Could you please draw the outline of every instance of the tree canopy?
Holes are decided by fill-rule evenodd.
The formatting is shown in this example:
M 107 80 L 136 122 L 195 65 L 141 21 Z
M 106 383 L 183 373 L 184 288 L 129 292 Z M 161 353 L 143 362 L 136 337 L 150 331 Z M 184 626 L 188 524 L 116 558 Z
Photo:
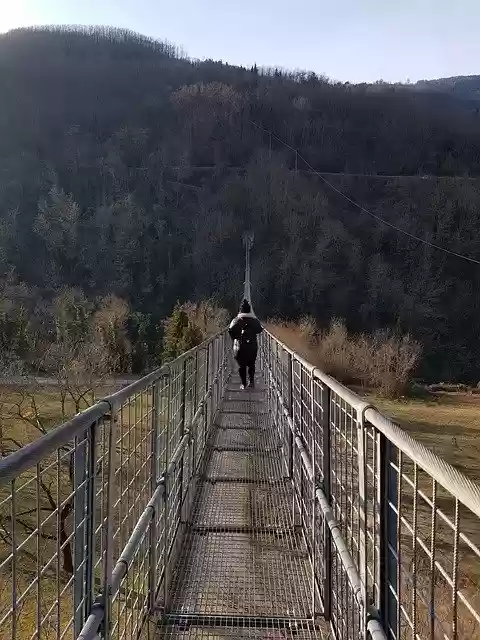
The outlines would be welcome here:
M 87 28 L 39 28 L 11 31 L 0 38 L 0 266 L 10 295 L 0 309 L 0 339 L 23 353 L 35 347 L 28 342 L 36 311 L 66 288 L 80 292 L 106 322 L 102 340 L 116 345 L 116 363 L 142 363 L 158 342 L 156 329 L 178 301 L 214 298 L 233 311 L 237 305 L 243 279 L 242 231 L 255 232 L 253 263 L 255 309 L 261 316 L 294 318 L 309 313 L 327 327 L 332 317 L 344 317 L 349 330 L 358 332 L 389 328 L 408 332 L 424 345 L 423 375 L 432 379 L 480 379 L 480 281 L 479 268 L 429 247 L 372 220 L 324 185 L 275 136 L 299 151 L 318 171 L 346 174 L 328 177 L 338 189 L 401 229 L 445 248 L 480 259 L 480 121 L 476 104 L 459 92 L 439 91 L 436 86 L 358 85 L 335 83 L 311 73 L 236 67 L 219 62 L 187 60 L 175 47 L 122 30 Z M 114 305 L 120 316 L 115 320 L 97 300 L 123 300 L 129 311 Z M 23 329 L 12 326 L 12 304 Z

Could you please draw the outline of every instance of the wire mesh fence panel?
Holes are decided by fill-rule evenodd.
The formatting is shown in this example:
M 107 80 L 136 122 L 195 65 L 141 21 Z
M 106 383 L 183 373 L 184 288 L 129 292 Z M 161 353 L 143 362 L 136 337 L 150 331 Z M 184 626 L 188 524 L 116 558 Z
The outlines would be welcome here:
M 399 639 L 414 637 L 423 638 L 474 638 L 480 636 L 480 600 L 479 596 L 480 560 L 480 523 L 478 513 L 462 503 L 462 494 L 466 496 L 467 483 L 457 493 L 448 487 L 448 482 L 441 483 L 433 476 L 429 458 L 425 457 L 425 465 L 386 439 L 372 424 L 366 426 L 366 438 L 380 443 L 380 454 L 374 457 L 372 445 L 367 464 L 369 501 L 367 535 L 371 569 L 367 572 L 368 588 L 372 600 L 378 602 L 383 609 L 386 629 L 389 637 Z M 377 557 L 374 540 L 383 537 L 385 541 L 385 558 Z M 380 496 L 379 510 L 373 513 L 379 498 L 373 496 Z M 386 584 L 382 586 L 382 573 Z
M 314 611 L 321 611 L 335 637 L 344 640 L 366 637 L 401 639 L 472 639 L 480 636 L 480 489 L 462 474 L 417 442 L 359 397 L 305 361 L 267 332 L 262 339 L 262 356 L 270 386 L 269 403 L 287 452 L 293 437 L 294 448 L 291 454 L 291 478 L 302 527 L 314 572 Z
M 181 637 L 182 630 L 168 621 L 183 614 L 194 617 L 187 635 L 209 635 L 218 623 L 227 635 L 243 629 L 237 637 L 282 637 L 288 619 L 296 621 L 295 633 L 317 636 L 319 616 L 325 617 L 335 638 L 455 639 L 480 637 L 480 489 L 462 474 L 422 446 L 356 395 L 319 371 L 267 333 L 261 339 L 261 358 L 267 388 L 241 395 L 235 386 L 226 387 L 231 358 L 225 334 L 221 334 L 0 460 L 0 636 L 9 639 L 110 638 L 151 638 L 151 614 L 159 609 L 165 622 L 162 634 Z M 224 395 L 222 414 L 217 412 Z M 218 619 L 227 612 L 229 620 Z
M 93 638 L 100 630 L 102 637 L 135 638 L 142 636 L 146 620 L 163 593 L 168 593 L 168 574 L 174 548 L 193 498 L 192 484 L 203 454 L 209 431 L 223 391 L 227 366 L 227 343 L 222 334 L 102 401 L 0 460 L 0 637 L 13 640 L 34 639 Z
M 98 477 L 102 472 L 101 463 L 96 463 L 105 433 L 109 433 L 109 425 L 101 418 L 102 409 L 86 412 L 86 420 L 68 441 L 51 449 L 40 457 L 32 447 L 19 450 L 1 461 L 2 467 L 0 497 L 0 635 L 6 638 L 73 638 L 92 602 L 93 585 L 94 567 L 101 564 L 101 541 L 98 546 L 92 544 L 94 537 L 94 512 L 87 510 L 98 490 Z M 7 465 L 8 458 L 18 462 L 17 470 L 14 474 Z M 97 511 L 101 512 L 101 502 Z

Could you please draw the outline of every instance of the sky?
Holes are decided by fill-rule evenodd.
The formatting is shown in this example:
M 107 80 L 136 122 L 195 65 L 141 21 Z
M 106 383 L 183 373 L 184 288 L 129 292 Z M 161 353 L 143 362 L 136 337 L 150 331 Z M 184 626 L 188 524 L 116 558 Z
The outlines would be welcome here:
M 266 66 L 316 71 L 336 80 L 355 82 L 382 80 L 403 82 L 457 75 L 480 74 L 480 38 L 477 33 L 480 22 L 480 0 L 161 0 L 0 0 L 0 32 L 23 26 L 46 24 L 101 24 L 126 28 L 179 45 L 193 58 L 212 58 L 233 64 Z

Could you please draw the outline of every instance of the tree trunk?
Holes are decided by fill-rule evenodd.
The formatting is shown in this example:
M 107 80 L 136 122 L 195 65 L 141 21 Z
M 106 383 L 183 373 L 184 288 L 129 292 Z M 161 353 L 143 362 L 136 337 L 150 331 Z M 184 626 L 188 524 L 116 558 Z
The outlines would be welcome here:
M 60 513 L 60 545 L 65 545 L 62 550 L 63 558 L 63 570 L 70 575 L 72 575 L 74 570 L 73 563 L 73 559 L 71 545 L 71 541 L 65 544 L 68 538 L 66 530 L 66 520 L 73 511 L 73 506 L 70 500 L 63 507 Z

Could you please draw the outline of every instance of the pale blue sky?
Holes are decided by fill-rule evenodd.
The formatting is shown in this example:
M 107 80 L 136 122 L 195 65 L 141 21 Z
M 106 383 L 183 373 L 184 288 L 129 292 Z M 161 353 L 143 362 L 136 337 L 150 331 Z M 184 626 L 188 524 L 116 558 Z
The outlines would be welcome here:
M 0 0 L 0 32 L 16 27 L 37 24 L 107 24 L 127 28 L 181 45 L 191 57 L 221 59 L 233 64 L 275 66 L 293 69 L 313 70 L 339 80 L 357 82 L 382 78 L 389 81 L 400 81 L 456 75 L 480 74 L 480 0 L 195 0 Z

